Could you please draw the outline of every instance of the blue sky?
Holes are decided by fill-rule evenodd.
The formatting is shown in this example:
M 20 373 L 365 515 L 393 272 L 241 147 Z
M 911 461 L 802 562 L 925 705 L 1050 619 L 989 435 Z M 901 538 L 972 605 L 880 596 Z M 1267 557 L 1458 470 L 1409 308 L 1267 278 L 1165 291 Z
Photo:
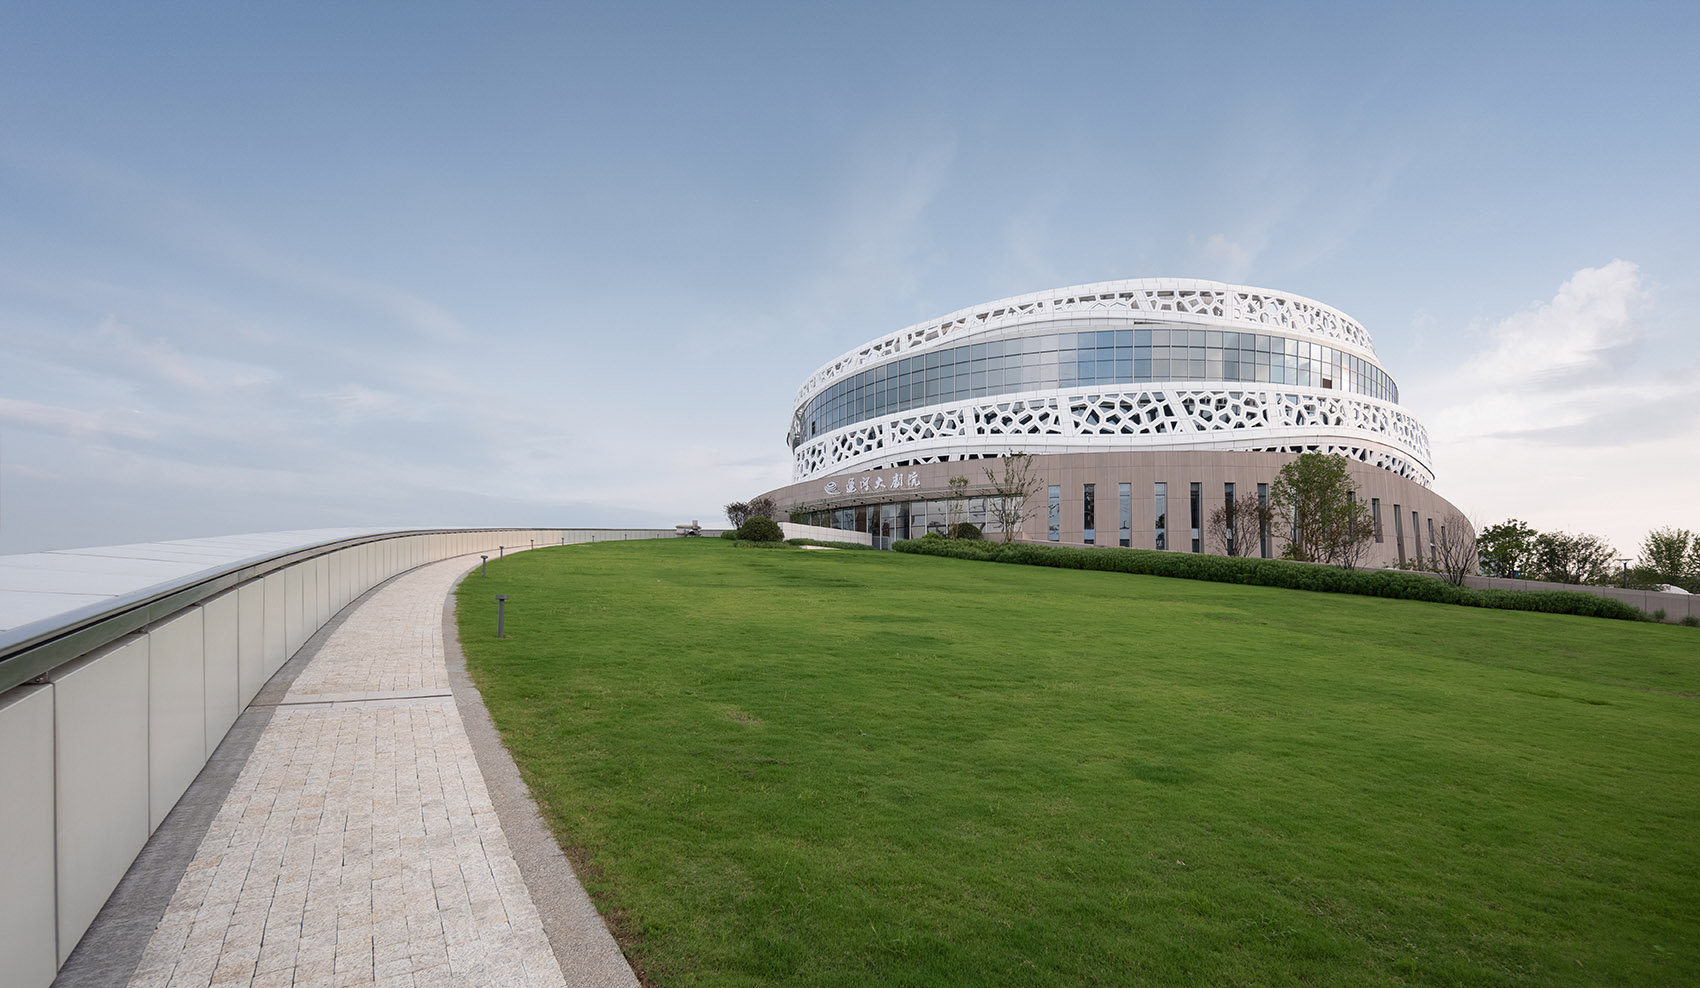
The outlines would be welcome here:
M 1599 533 L 1627 551 L 1654 525 L 1700 526 L 1700 67 L 1700 16 L 1691 4 L 1251 5 L 434 5 L 9 4 L 0 17 L 0 551 L 249 531 L 362 524 L 673 525 L 790 480 L 784 434 L 794 390 L 819 364 L 868 339 L 976 301 L 1124 276 L 1204 277 L 1281 289 L 1320 299 L 1360 319 L 1434 441 L 1438 490 L 1475 517 Z

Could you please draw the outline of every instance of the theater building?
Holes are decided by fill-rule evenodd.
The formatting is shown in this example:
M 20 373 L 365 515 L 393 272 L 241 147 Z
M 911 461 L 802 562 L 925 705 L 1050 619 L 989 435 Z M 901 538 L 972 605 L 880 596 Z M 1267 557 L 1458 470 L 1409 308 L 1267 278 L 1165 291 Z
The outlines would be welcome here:
M 1029 453 L 1040 480 L 1015 535 L 1023 541 L 1222 553 L 1206 522 L 1213 511 L 1235 498 L 1265 499 L 1280 468 L 1304 451 L 1347 457 L 1357 497 L 1368 503 L 1375 535 L 1364 565 L 1385 566 L 1427 560 L 1455 508 L 1429 488 L 1434 479 L 1426 430 L 1400 403 L 1397 382 L 1379 363 L 1365 327 L 1337 310 L 1297 295 L 1207 281 L 1144 278 L 1055 289 L 973 306 L 875 339 L 827 363 L 802 383 L 787 433 L 795 483 L 768 493 L 799 521 L 872 533 L 877 545 L 945 529 L 953 477 L 966 477 L 960 512 L 994 538 L 1000 537 L 992 477 L 1002 477 L 1002 453 Z M 1277 532 L 1240 533 L 1242 554 L 1279 556 L 1286 543 Z

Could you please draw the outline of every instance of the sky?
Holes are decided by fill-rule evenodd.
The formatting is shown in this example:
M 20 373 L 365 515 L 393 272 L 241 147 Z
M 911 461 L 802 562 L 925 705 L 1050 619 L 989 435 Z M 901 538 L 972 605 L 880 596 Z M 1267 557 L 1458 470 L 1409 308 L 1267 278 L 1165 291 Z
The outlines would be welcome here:
M 791 482 L 785 433 L 796 388 L 821 364 L 872 338 L 980 301 L 1065 285 L 1133 277 L 1199 277 L 1291 291 L 1335 306 L 1362 322 L 1433 444 L 1436 490 L 1483 525 L 1517 516 L 1540 529 L 1598 533 L 1629 556 L 1651 527 L 1700 527 L 1700 5 L 1689 4 L 610 4 L 0 3 L 0 553 L 257 531 L 364 525 L 641 526 L 722 522 L 721 505 Z

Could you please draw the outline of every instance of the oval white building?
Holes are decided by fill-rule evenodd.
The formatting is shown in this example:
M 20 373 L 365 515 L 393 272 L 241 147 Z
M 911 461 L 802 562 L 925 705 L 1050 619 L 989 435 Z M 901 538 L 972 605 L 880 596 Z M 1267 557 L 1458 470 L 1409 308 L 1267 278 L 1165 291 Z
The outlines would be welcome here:
M 1294 454 L 1314 450 L 1346 456 L 1381 522 L 1382 538 L 1371 561 L 1394 565 L 1427 549 L 1427 531 L 1404 532 L 1411 518 L 1397 517 L 1405 552 L 1388 542 L 1395 514 L 1417 508 L 1416 528 L 1452 507 L 1428 490 L 1434 475 L 1426 430 L 1399 402 L 1399 385 L 1377 358 L 1369 331 L 1344 313 L 1314 300 L 1278 291 L 1189 279 L 1143 279 L 1105 282 L 1032 293 L 965 308 L 875 339 L 825 364 L 804 382 L 795 399 L 788 434 L 795 484 L 772 493 L 787 509 L 887 538 L 911 536 L 917 515 L 936 529 L 927 509 L 950 476 L 964 476 L 984 488 L 984 465 L 963 464 L 1014 451 L 1034 454 L 1050 498 L 1031 506 L 1021 536 L 1030 540 L 1208 550 L 1191 517 L 1230 496 L 1254 496 Z M 1183 522 L 1158 540 L 1157 508 Z M 1151 539 L 1139 538 L 1135 516 L 1151 512 Z M 898 503 L 919 503 L 899 521 Z M 880 506 L 877 520 L 853 509 Z M 1068 522 L 1071 507 L 1094 515 Z M 1039 532 L 1030 525 L 1035 509 L 1043 516 Z

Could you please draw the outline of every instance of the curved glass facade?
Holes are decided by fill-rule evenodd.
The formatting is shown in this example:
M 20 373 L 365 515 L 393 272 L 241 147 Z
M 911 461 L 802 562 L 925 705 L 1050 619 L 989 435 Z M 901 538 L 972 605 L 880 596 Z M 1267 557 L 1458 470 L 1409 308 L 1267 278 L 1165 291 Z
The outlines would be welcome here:
M 889 362 L 833 383 L 805 405 L 797 442 L 875 417 L 954 400 L 1056 388 L 1092 387 L 1160 381 L 1248 382 L 1317 387 L 1344 391 L 1398 403 L 1398 390 L 1392 379 L 1372 362 L 1325 345 L 1259 333 L 1182 328 L 1141 328 L 1135 329 L 1044 334 L 944 348 Z

